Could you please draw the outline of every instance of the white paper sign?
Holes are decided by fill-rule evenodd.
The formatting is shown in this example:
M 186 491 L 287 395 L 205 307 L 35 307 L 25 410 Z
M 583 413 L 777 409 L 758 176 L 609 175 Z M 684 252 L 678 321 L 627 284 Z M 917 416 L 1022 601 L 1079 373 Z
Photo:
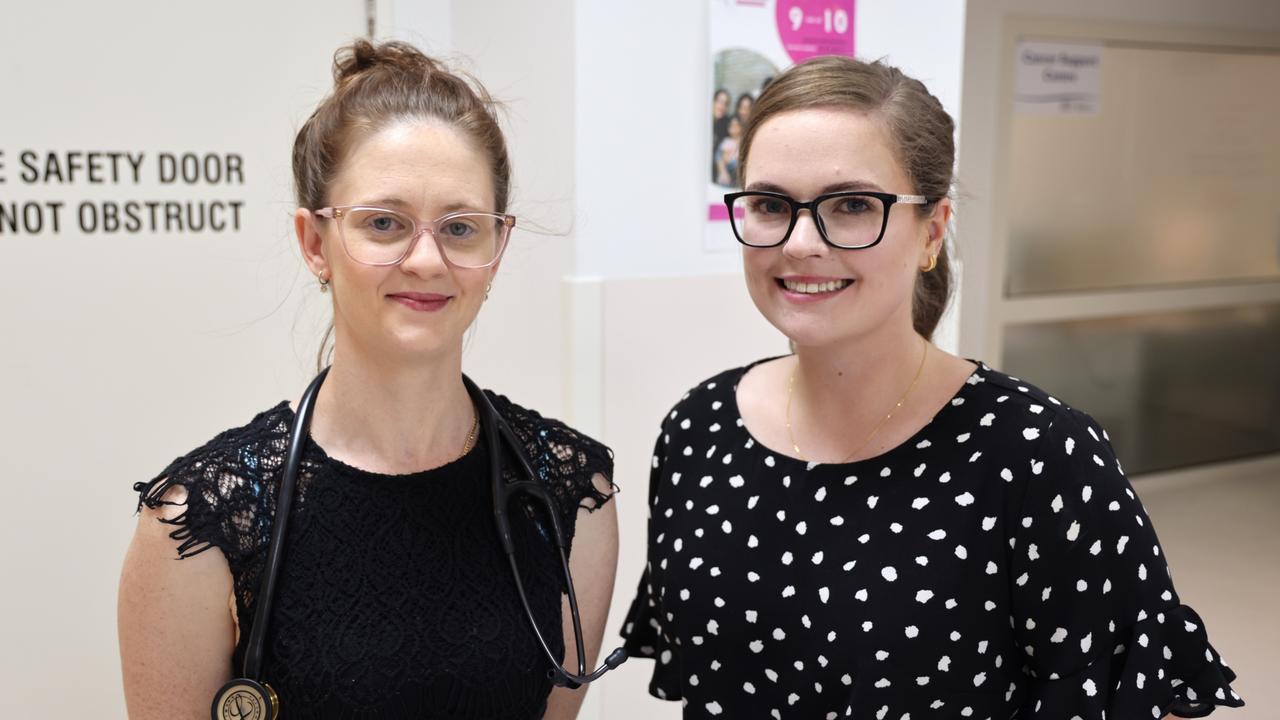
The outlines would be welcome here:
M 1073 114 L 1092 115 L 1098 113 L 1101 87 L 1102 45 L 1035 41 L 1019 41 L 1016 52 L 1014 95 L 1015 111 L 1024 114 Z

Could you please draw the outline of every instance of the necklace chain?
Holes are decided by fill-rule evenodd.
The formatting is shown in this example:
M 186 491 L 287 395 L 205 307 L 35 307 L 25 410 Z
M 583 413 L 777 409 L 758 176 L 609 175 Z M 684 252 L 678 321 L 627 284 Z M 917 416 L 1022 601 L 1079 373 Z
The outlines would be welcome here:
M 472 425 L 461 452 L 455 460 L 460 458 L 466 455 L 472 447 L 474 441 L 478 430 L 478 420 L 479 422 L 478 411 L 473 407 L 473 423 Z
M 859 454 L 872 439 L 903 405 L 920 380 L 928 352 L 929 344 L 927 340 L 923 340 L 921 359 L 912 382 L 893 407 L 872 429 L 858 446 L 841 461 L 846 463 Z M 785 419 L 786 429 L 795 455 L 803 460 L 808 461 L 800 449 L 795 439 L 791 421 L 791 410 L 794 391 L 794 384 L 796 371 L 794 367 L 788 378 L 788 389 Z

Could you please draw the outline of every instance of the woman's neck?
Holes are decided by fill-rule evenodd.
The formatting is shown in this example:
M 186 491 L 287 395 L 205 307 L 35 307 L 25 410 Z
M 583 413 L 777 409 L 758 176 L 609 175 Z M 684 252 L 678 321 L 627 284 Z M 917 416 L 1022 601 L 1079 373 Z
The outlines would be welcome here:
M 441 466 L 460 456 L 474 425 L 475 411 L 461 378 L 461 349 L 432 358 L 407 360 L 363 351 L 353 344 L 340 344 L 335 352 L 333 364 L 318 397 L 310 434 L 330 457 L 363 469 L 390 474 L 402 474 Z
M 803 399 L 812 411 L 837 410 L 847 417 L 849 408 L 872 403 L 881 396 L 900 395 L 917 371 L 927 341 L 912 330 L 888 337 L 880 336 L 874 339 L 851 341 L 816 347 L 796 346 L 794 372 L 794 395 L 797 400 Z
M 886 419 L 909 423 L 920 398 L 912 397 L 920 388 L 922 376 L 927 372 L 928 342 L 911 330 L 887 336 L 880 334 L 874 339 L 851 341 L 819 347 L 798 347 L 787 380 L 788 430 L 793 443 L 809 458 L 830 462 L 844 459 L 850 453 L 861 456 L 863 449 L 874 449 L 881 434 L 887 439 L 893 435 Z

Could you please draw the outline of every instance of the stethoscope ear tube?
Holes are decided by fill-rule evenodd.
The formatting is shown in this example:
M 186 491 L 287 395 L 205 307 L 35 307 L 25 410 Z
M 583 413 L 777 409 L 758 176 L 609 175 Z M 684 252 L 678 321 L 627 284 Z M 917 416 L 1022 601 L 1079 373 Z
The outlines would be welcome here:
M 284 549 L 284 542 L 298 475 L 314 408 L 315 399 L 329 371 L 327 366 L 310 384 L 302 396 L 290 434 L 288 452 L 277 497 L 272 536 L 264 566 L 264 575 L 256 601 L 254 624 L 249 635 L 244 662 L 244 676 L 253 679 L 260 674 L 267 626 L 269 619 Z

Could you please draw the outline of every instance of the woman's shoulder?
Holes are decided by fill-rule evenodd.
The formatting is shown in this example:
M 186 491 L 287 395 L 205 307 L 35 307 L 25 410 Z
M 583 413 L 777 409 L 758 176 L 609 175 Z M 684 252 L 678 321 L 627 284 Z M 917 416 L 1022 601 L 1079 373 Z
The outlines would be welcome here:
M 736 391 L 738 384 L 747 372 L 758 365 L 777 359 L 777 357 L 769 357 L 740 366 L 724 370 L 697 383 L 683 393 L 668 411 L 663 420 L 664 429 L 671 430 L 689 420 L 710 412 L 718 412 L 722 407 L 736 405 Z
M 956 397 L 975 404 L 971 411 L 982 411 L 985 425 L 993 425 L 1001 416 L 1017 422 L 1007 422 L 1003 424 L 1029 442 L 1050 435 L 1088 434 L 1094 441 L 1104 442 L 1109 440 L 1099 423 L 1085 411 L 1075 407 L 1032 382 L 994 369 L 984 363 L 978 362 L 978 367 L 966 382 L 966 386 Z
M 255 509 L 274 494 L 271 490 L 287 450 L 288 434 L 293 414 L 286 400 L 255 415 L 248 423 L 222 431 L 206 442 L 173 460 L 151 480 L 135 483 L 134 490 L 139 493 L 138 508 L 162 509 L 173 506 L 182 508 L 180 512 L 171 512 L 161 521 L 177 526 L 172 536 L 181 542 L 178 551 L 184 557 L 196 554 L 216 545 L 229 552 L 236 543 L 230 537 L 232 515 Z
M 168 474 L 196 472 L 211 476 L 238 469 L 243 469 L 251 473 L 271 464 L 272 456 L 283 455 L 286 449 L 280 442 L 286 442 L 293 414 L 287 401 L 282 401 L 276 405 L 258 413 L 247 423 L 221 431 L 209 440 L 192 450 L 174 459 L 156 479 L 162 478 Z
M 956 396 L 965 400 L 963 417 L 964 432 L 972 434 L 969 444 L 977 443 L 973 450 L 995 452 L 1005 467 L 1009 467 L 1022 495 L 1031 496 L 1041 493 L 1089 494 L 1085 487 L 1109 487 L 1120 493 L 1131 493 L 1122 465 L 1116 455 L 1107 431 L 1092 416 L 1027 380 L 1000 372 L 981 364 L 969 380 L 969 385 Z
M 589 435 L 572 427 L 560 420 L 545 416 L 537 410 L 517 403 L 507 396 L 486 388 L 485 393 L 495 409 L 503 418 L 519 438 L 528 446 L 550 443 L 568 452 L 584 455 L 591 454 L 602 454 L 611 457 L 611 450 L 602 443 Z
M 591 480 L 597 475 L 603 476 L 608 486 L 612 488 L 613 456 L 611 449 L 601 442 L 557 419 L 545 416 L 536 410 L 517 403 L 502 394 L 486 389 L 484 393 L 524 446 L 525 453 L 541 477 L 557 495 L 590 509 L 595 509 L 603 505 L 613 494 L 600 491 Z

